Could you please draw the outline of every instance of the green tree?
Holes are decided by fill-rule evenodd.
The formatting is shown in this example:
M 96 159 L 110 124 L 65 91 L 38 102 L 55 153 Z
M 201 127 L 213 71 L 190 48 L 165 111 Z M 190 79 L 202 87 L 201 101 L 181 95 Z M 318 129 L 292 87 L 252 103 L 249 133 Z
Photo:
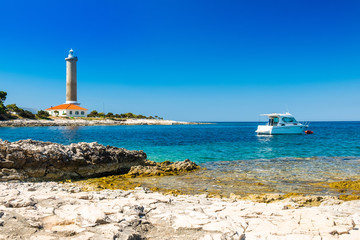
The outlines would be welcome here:
M 124 114 L 125 118 L 136 118 L 136 115 L 130 112 L 128 113 L 126 113 Z
M 94 111 L 90 112 L 90 114 L 88 114 L 88 117 L 98 117 L 99 115 L 97 111 L 96 110 L 92 110 Z
M 55 110 L 54 112 L 57 117 L 59 115 L 59 111 Z
M 0 101 L 3 102 L 6 100 L 7 92 L 1 91 L 0 92 Z
M 105 114 L 101 112 L 99 114 L 98 112 L 98 117 L 104 118 L 105 116 Z
M 20 117 L 34 119 L 35 117 L 35 115 L 31 112 L 27 110 L 24 110 L 20 108 L 15 104 L 10 104 L 6 106 L 6 110 L 12 112 L 13 112 L 20 116 Z
M 146 119 L 147 117 L 143 115 L 139 114 L 141 115 L 137 115 L 136 118 L 142 119 Z
M 36 115 L 37 117 L 43 119 L 47 119 L 50 115 L 47 111 L 40 110 Z
M 6 112 L 6 106 L 5 108 L 4 101 L 6 100 L 7 92 L 1 91 L 0 92 L 0 114 L 5 114 Z
M 106 115 L 107 118 L 113 118 L 114 116 L 115 115 L 111 112 L 108 112 Z
M 24 109 L 19 108 L 16 104 L 8 104 L 6 107 L 7 111 L 14 112 L 17 114 L 18 114 Z
M 36 117 L 33 113 L 27 110 L 25 110 L 21 109 L 21 113 L 20 111 L 19 116 L 24 117 L 22 118 L 26 118 L 35 119 Z

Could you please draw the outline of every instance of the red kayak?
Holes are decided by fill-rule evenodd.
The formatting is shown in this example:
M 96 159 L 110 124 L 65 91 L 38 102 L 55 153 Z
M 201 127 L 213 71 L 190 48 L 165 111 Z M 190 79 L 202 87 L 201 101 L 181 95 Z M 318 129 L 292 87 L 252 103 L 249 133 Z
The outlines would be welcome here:
M 307 130 L 306 129 L 305 134 L 313 134 L 313 131 L 309 130 Z

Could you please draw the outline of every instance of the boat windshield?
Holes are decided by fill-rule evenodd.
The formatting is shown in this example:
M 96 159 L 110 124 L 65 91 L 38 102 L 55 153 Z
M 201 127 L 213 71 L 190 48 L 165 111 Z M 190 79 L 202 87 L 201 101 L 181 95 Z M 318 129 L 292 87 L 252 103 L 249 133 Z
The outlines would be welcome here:
M 297 123 L 297 122 L 294 117 L 283 117 L 282 120 L 283 122 L 288 123 Z
M 270 126 L 274 126 L 278 125 L 279 121 L 279 118 L 277 117 L 273 117 L 275 118 L 270 118 L 268 124 Z

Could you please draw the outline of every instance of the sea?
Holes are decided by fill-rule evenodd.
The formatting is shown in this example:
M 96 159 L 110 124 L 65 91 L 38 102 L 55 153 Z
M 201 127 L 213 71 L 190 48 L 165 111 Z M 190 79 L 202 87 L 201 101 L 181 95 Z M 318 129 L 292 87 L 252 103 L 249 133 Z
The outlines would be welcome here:
M 266 192 L 274 192 L 278 193 L 295 192 L 310 194 L 335 194 L 331 189 L 323 188 L 321 184 L 336 181 L 360 179 L 360 122 L 312 122 L 308 128 L 315 133 L 306 135 L 290 135 L 258 136 L 255 131 L 259 122 L 218 122 L 209 124 L 189 125 L 170 125 L 101 126 L 57 127 L 0 127 L 0 139 L 11 141 L 29 139 L 67 144 L 82 142 L 97 142 L 101 144 L 114 146 L 131 150 L 142 150 L 146 153 L 149 160 L 158 161 L 181 161 L 187 159 L 195 162 L 201 166 L 202 170 L 189 175 L 150 180 L 162 187 L 186 189 L 190 192 L 213 191 L 242 194 Z

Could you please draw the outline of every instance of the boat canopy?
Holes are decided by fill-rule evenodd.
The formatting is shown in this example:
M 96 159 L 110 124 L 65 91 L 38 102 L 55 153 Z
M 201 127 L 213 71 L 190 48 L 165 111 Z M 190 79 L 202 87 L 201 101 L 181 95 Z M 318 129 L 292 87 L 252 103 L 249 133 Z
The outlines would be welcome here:
M 259 115 L 261 116 L 266 116 L 270 118 L 279 117 L 294 117 L 288 112 L 284 113 L 278 113 L 264 114 Z
M 268 125 L 271 126 L 278 126 L 278 125 L 282 126 L 291 124 L 292 125 L 298 125 L 298 123 L 297 121 L 290 113 L 286 112 L 286 113 L 279 114 L 281 113 L 262 114 L 261 116 L 267 116 L 269 119 Z
M 270 119 L 268 119 L 268 123 L 265 125 L 258 125 L 258 129 L 256 130 L 257 134 L 262 135 L 266 135 L 287 134 L 302 134 L 304 131 L 308 126 L 307 124 L 303 124 L 299 122 L 288 112 L 284 113 L 277 113 L 265 114 L 261 114 L 261 116 L 266 116 Z

